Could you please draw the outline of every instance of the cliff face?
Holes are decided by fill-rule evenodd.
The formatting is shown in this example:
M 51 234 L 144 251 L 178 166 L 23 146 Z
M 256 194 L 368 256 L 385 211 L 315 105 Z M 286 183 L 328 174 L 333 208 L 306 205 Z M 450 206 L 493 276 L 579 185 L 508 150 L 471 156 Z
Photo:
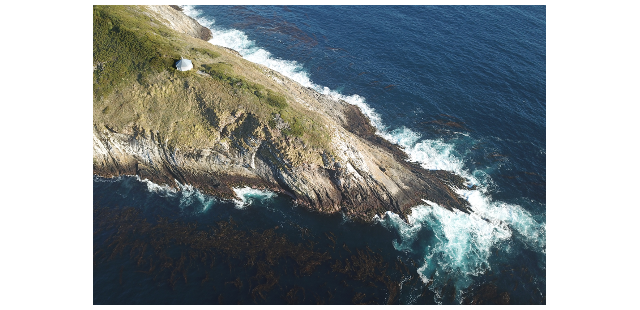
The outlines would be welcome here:
M 159 21 L 170 28 L 178 32 L 182 33 L 207 41 L 212 38 L 211 31 L 207 28 L 201 25 L 194 19 L 182 13 L 173 6 L 147 6 L 146 14 L 151 17 Z
M 183 48 L 182 53 L 190 53 L 194 66 L 204 70 L 185 74 L 173 71 L 154 73 L 119 88 L 114 94 L 94 99 L 93 158 L 94 174 L 103 176 L 138 175 L 156 183 L 176 186 L 176 181 L 193 186 L 208 194 L 229 198 L 234 198 L 233 186 L 253 186 L 288 194 L 302 206 L 324 213 L 342 212 L 355 219 L 369 220 L 388 210 L 401 214 L 427 199 L 449 209 L 455 208 L 468 213 L 468 203 L 453 192 L 452 188 L 465 186 L 462 178 L 444 171 L 429 171 L 406 161 L 406 155 L 396 146 L 375 135 L 375 130 L 357 107 L 306 88 L 273 70 L 244 60 L 235 52 L 183 35 L 174 37 L 190 49 Z M 151 17 L 151 21 L 197 38 L 199 31 L 192 19 L 167 6 L 135 9 Z

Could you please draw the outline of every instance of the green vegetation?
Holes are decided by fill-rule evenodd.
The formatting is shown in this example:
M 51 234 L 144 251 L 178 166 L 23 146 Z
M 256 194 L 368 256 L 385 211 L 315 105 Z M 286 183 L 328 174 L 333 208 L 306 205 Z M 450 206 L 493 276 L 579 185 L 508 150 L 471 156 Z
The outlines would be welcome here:
M 203 55 L 205 55 L 213 59 L 213 58 L 217 58 L 220 57 L 220 53 L 218 53 L 209 49 L 203 48 L 192 48 L 192 50 Z
M 110 94 L 114 89 L 131 82 L 134 77 L 133 73 L 144 75 L 164 71 L 171 67 L 179 55 L 175 51 L 176 47 L 168 38 L 169 32 L 158 27 L 152 27 L 148 20 L 136 18 L 126 11 L 132 8 L 121 6 L 94 6 L 93 23 L 93 62 L 96 67 L 94 71 L 94 97 L 99 98 Z
M 206 64 L 202 66 L 204 72 L 208 73 L 213 78 L 227 84 L 233 88 L 246 90 L 249 93 L 255 95 L 262 103 L 262 100 L 271 106 L 281 110 L 287 107 L 288 105 L 284 96 L 265 88 L 264 86 L 259 84 L 250 82 L 238 76 L 234 75 L 232 66 L 226 63 L 218 62 L 220 63 Z
M 244 89 L 248 90 L 253 93 L 253 92 L 258 91 L 265 88 L 263 86 L 248 82 L 242 78 L 236 76 L 232 74 L 233 70 L 231 65 L 223 62 L 208 64 L 202 65 L 203 71 L 209 74 L 213 78 L 221 82 L 228 84 L 232 87 L 240 89 Z
M 135 128 L 143 133 L 152 132 L 170 147 L 190 148 L 194 149 L 228 143 L 243 145 L 246 137 L 251 136 L 270 140 L 280 146 L 284 156 L 295 162 L 312 160 L 321 162 L 317 150 L 328 150 L 330 140 L 321 116 L 302 107 L 276 83 L 262 72 L 258 66 L 245 60 L 222 48 L 171 30 L 145 13 L 145 8 L 125 6 L 94 6 L 94 108 L 93 121 L 98 128 L 108 127 L 120 133 L 133 133 Z M 175 70 L 175 63 L 181 56 L 193 60 L 194 70 L 183 72 Z M 276 130 L 276 113 L 289 125 L 280 131 Z M 197 74 L 197 68 L 209 75 Z
M 274 93 L 269 90 L 267 92 L 266 102 L 270 105 L 279 109 L 283 109 L 287 107 L 289 105 L 287 105 L 285 97 L 281 95 Z
M 293 122 L 290 124 L 291 128 L 289 130 L 290 134 L 294 135 L 299 137 L 303 135 L 305 130 L 305 127 L 302 121 L 298 118 L 293 118 Z
M 309 130 L 305 130 L 314 122 L 307 117 L 289 108 L 287 101 L 284 95 L 277 93 L 257 83 L 253 83 L 233 74 L 233 70 L 232 66 L 226 63 L 219 62 L 219 63 L 208 64 L 202 65 L 203 71 L 209 74 L 211 77 L 232 87 L 239 90 L 244 90 L 249 94 L 253 94 L 261 103 L 265 103 L 272 107 L 277 109 L 277 113 L 280 113 L 284 120 L 289 124 L 290 128 L 284 131 L 284 133 L 298 137 L 302 137 Z M 325 136 L 322 136 L 315 132 L 311 132 L 310 134 L 316 143 L 329 138 Z M 275 128 L 275 122 L 273 119 L 273 112 L 267 122 L 270 128 Z M 311 129 L 321 129 L 317 126 Z

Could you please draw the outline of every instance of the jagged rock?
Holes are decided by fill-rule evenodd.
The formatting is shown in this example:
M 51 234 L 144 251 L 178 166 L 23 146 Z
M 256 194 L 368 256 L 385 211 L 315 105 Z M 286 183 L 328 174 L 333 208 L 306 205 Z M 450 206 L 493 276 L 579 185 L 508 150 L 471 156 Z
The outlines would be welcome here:
M 176 181 L 194 186 L 205 193 L 226 198 L 234 197 L 233 187 L 246 186 L 268 189 L 289 195 L 304 207 L 323 213 L 341 212 L 353 218 L 367 221 L 389 210 L 403 215 L 426 199 L 451 210 L 456 209 L 469 213 L 468 202 L 457 195 L 453 189 L 465 186 L 462 178 L 445 171 L 429 171 L 407 161 L 407 155 L 399 148 L 375 134 L 376 130 L 359 108 L 306 87 L 266 67 L 248 62 L 237 54 L 225 52 L 225 62 L 237 70 L 273 89 L 285 94 L 290 106 L 305 114 L 316 115 L 329 138 L 329 144 L 323 147 L 310 145 L 302 139 L 284 134 L 290 127 L 277 113 L 273 118 L 274 128 L 261 121 L 243 102 L 238 102 L 235 110 L 224 115 L 211 109 L 221 100 L 240 100 L 241 95 L 221 93 L 224 89 L 205 82 L 212 77 L 195 74 L 189 81 L 161 77 L 148 90 L 132 89 L 143 94 L 140 98 L 125 92 L 117 94 L 119 102 L 139 101 L 146 110 L 156 100 L 167 100 L 171 94 L 180 91 L 184 99 L 198 102 L 186 108 L 194 110 L 214 128 L 218 131 L 209 142 L 198 145 L 169 145 L 165 132 L 143 126 L 144 114 L 117 128 L 108 127 L 108 117 L 102 125 L 96 123 L 96 115 L 102 116 L 94 104 L 93 153 L 93 173 L 102 176 L 137 175 L 157 183 L 176 187 Z M 183 13 L 168 6 L 151 6 L 149 12 L 160 22 L 177 31 L 199 38 L 200 25 L 186 17 Z M 199 85 L 213 85 L 199 93 Z M 217 51 L 224 52 L 223 48 L 215 47 Z

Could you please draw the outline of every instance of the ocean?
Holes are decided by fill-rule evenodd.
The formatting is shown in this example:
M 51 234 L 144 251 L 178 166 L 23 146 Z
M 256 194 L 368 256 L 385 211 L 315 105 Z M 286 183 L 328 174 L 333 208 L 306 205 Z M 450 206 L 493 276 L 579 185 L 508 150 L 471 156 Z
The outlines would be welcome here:
M 426 169 L 444 169 L 465 177 L 475 188 L 457 192 L 470 202 L 473 213 L 452 212 L 428 202 L 414 207 L 407 223 L 391 212 L 366 224 L 353 222 L 341 215 L 328 216 L 305 211 L 285 196 L 248 188 L 235 189 L 241 200 L 227 201 L 205 195 L 186 184 L 174 190 L 135 177 L 93 178 L 94 212 L 93 304 L 546 304 L 546 6 L 182 6 L 184 12 L 212 30 L 211 43 L 235 49 L 246 59 L 269 67 L 309 87 L 356 105 L 369 117 L 381 136 L 398 145 Z

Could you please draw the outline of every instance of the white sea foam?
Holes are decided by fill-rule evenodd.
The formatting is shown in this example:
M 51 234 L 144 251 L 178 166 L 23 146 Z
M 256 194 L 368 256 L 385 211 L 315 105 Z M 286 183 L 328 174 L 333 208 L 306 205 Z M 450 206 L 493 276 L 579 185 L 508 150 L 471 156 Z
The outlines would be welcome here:
M 218 45 L 236 50 L 246 59 L 266 66 L 288 77 L 306 87 L 310 87 L 323 94 L 342 100 L 359 107 L 377 129 L 384 131 L 385 127 L 381 119 L 380 115 L 376 113 L 374 109 L 367 105 L 364 98 L 356 94 L 348 96 L 343 95 L 338 92 L 312 82 L 308 74 L 300 64 L 295 61 L 275 58 L 270 52 L 257 46 L 254 41 L 249 39 L 245 33 L 236 29 L 223 29 L 215 26 L 214 20 L 205 17 L 201 11 L 189 5 L 182 6 L 184 13 L 195 19 L 204 26 L 210 28 L 212 32 L 212 38 L 209 42 L 213 44 Z
M 145 178 L 146 179 L 141 179 L 139 176 L 135 175 L 135 178 L 146 185 L 149 192 L 153 192 L 165 197 L 170 196 L 174 196 L 177 194 L 177 190 L 168 186 L 169 185 L 160 185 L 153 182 Z
M 241 188 L 233 188 L 233 190 L 240 200 L 234 200 L 237 209 L 242 209 L 252 204 L 256 200 L 265 200 L 273 198 L 277 194 L 273 192 L 266 190 L 255 189 L 249 187 L 245 187 Z
M 215 22 L 216 21 L 212 18 L 204 16 L 201 11 L 197 10 L 193 5 L 181 5 L 179 6 L 183 9 L 183 13 L 195 19 L 202 25 L 208 28 L 212 28 Z
M 215 197 L 204 194 L 189 184 L 182 184 L 176 180 L 173 181 L 177 184 L 177 189 L 172 188 L 167 185 L 159 185 L 147 179 L 142 179 L 136 175 L 135 178 L 146 185 L 149 192 L 153 192 L 165 197 L 179 197 L 179 206 L 183 211 L 184 209 L 194 205 L 197 200 L 204 207 L 196 212 L 204 212 L 216 202 L 219 200 Z
M 453 145 L 439 140 L 427 140 L 429 139 L 420 140 L 421 135 L 405 127 L 401 127 L 390 132 L 382 132 L 381 135 L 386 139 L 402 147 L 409 156 L 409 160 L 419 162 L 424 169 L 453 171 L 468 177 L 467 173 L 463 171 L 463 162 L 453 155 Z
M 503 225 L 518 232 L 523 238 L 525 244 L 542 253 L 546 253 L 546 228 L 545 223 L 538 223 L 531 214 L 519 205 L 509 204 L 502 202 L 494 202 L 486 195 L 478 191 L 466 190 L 458 190 L 457 193 L 461 196 L 465 197 L 470 203 L 475 213 L 485 219 L 490 221 L 496 225 Z
M 469 276 L 480 274 L 488 268 L 487 260 L 491 253 L 491 247 L 498 242 L 508 239 L 511 235 L 510 230 L 506 227 L 489 223 L 483 220 L 476 214 L 468 214 L 456 211 L 452 212 L 437 206 L 420 206 L 413 208 L 408 224 L 396 216 L 387 217 L 382 221 L 383 225 L 397 229 L 401 237 L 400 242 L 394 241 L 394 247 L 399 250 L 410 250 L 424 256 L 423 265 L 417 270 L 424 284 L 429 284 L 430 279 L 435 273 L 451 275 L 455 279 L 457 288 L 466 288 L 472 282 Z M 411 246 L 423 226 L 428 227 L 435 233 L 435 245 L 426 249 L 417 249 Z M 434 276 L 435 287 L 440 287 L 444 280 Z
M 406 223 L 396 213 L 388 212 L 379 222 L 386 227 L 397 231 L 400 235 L 400 240 L 394 240 L 393 245 L 398 251 L 410 251 L 424 256 L 424 264 L 417 270 L 424 284 L 428 284 L 430 277 L 437 272 L 441 274 L 447 274 L 454 277 L 457 289 L 466 289 L 472 282 L 471 276 L 476 276 L 491 268 L 488 261 L 494 247 L 508 249 L 507 241 L 512 238 L 513 231 L 517 231 L 521 235 L 526 246 L 543 253 L 545 249 L 546 232 L 544 223 L 537 223 L 529 213 L 519 206 L 492 201 L 478 191 L 461 191 L 457 194 L 467 197 L 474 211 L 470 214 L 457 211 L 452 212 L 438 206 L 434 203 L 414 207 Z M 435 245 L 426 249 L 417 249 L 413 245 L 419 231 L 428 227 L 435 235 Z M 435 287 L 443 285 L 445 280 L 434 277 Z
M 179 202 L 179 207 L 184 211 L 192 206 L 197 205 L 196 202 L 203 206 L 201 210 L 196 210 L 196 212 L 204 212 L 208 210 L 213 204 L 219 201 L 217 198 L 204 194 L 195 188 L 191 185 L 187 184 L 184 185 L 176 181 L 177 185 L 178 185 L 180 197 Z
M 302 66 L 295 61 L 277 59 L 269 52 L 259 47 L 240 30 L 217 28 L 213 19 L 208 19 L 198 10 L 191 6 L 183 6 L 184 12 L 212 30 L 213 38 L 208 42 L 237 50 L 246 59 L 266 66 L 296 81 L 302 85 L 359 107 L 377 130 L 377 134 L 403 148 L 409 156 L 409 160 L 420 163 L 425 169 L 434 169 L 450 171 L 467 178 L 469 185 L 479 185 L 477 190 L 461 190 L 457 193 L 468 200 L 474 212 L 468 214 L 456 211 L 452 212 L 438 206 L 432 202 L 413 208 L 407 224 L 396 214 L 388 211 L 383 219 L 377 218 L 384 226 L 399 232 L 402 240 L 394 241 L 394 246 L 397 250 L 419 252 L 424 255 L 424 263 L 418 270 L 424 283 L 428 283 L 430 275 L 443 274 L 457 275 L 456 279 L 458 288 L 466 288 L 470 283 L 470 276 L 482 273 L 490 268 L 488 261 L 493 247 L 500 245 L 505 249 L 514 229 L 522 236 L 526 245 L 544 253 L 546 241 L 545 223 L 536 222 L 532 216 L 520 206 L 492 201 L 486 190 L 491 183 L 490 176 L 484 170 L 468 171 L 464 169 L 463 161 L 455 155 L 453 145 L 440 140 L 422 139 L 419 134 L 405 127 L 389 130 L 384 124 L 380 115 L 366 103 L 365 98 L 355 94 L 346 96 L 336 91 L 312 82 Z M 432 229 L 437 240 L 435 246 L 425 249 L 418 249 L 413 246 L 418 233 L 422 229 Z M 251 203 L 251 195 L 266 196 L 265 192 L 251 189 L 234 189 L 241 200 L 236 203 L 241 208 Z M 429 286 L 437 291 L 439 285 Z

